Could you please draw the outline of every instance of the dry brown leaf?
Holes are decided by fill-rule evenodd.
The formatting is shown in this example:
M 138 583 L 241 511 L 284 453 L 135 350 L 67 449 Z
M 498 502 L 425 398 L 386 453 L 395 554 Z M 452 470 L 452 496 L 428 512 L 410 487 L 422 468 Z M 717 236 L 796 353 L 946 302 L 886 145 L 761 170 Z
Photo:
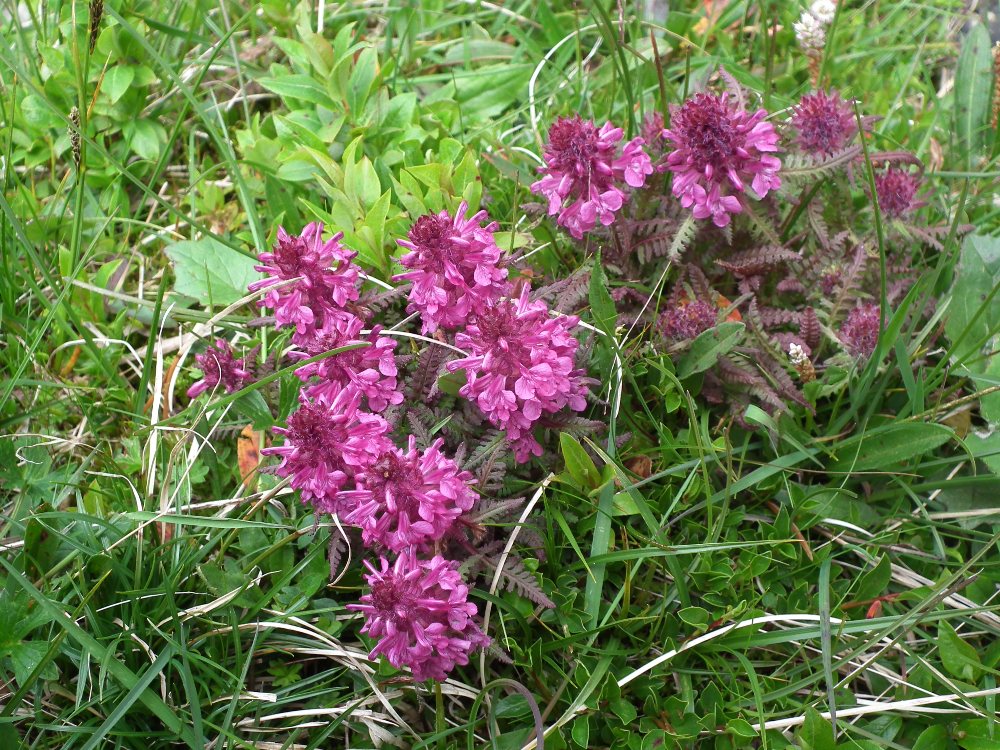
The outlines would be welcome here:
M 257 469 L 260 463 L 260 433 L 254 430 L 252 425 L 248 425 L 243 428 L 238 438 L 237 450 L 239 471 L 242 483 L 248 491 L 253 491 L 257 480 Z

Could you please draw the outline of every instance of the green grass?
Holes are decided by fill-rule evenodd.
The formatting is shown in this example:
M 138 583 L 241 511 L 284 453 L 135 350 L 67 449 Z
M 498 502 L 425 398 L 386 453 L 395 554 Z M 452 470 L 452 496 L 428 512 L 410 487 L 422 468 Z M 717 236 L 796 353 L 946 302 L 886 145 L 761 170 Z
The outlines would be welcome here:
M 509 479 L 506 490 L 534 501 L 489 531 L 522 555 L 556 609 L 539 608 L 484 574 L 471 595 L 512 663 L 478 655 L 435 692 L 368 656 L 358 617 L 345 607 L 362 593 L 360 546 L 331 581 L 326 544 L 341 533 L 268 475 L 241 486 L 238 445 L 248 423 L 262 436 L 294 406 L 287 365 L 239 394 L 188 403 L 194 348 L 215 335 L 261 337 L 265 357 L 285 342 L 248 325 L 256 312 L 242 297 L 251 257 L 272 243 L 279 223 L 293 230 L 317 218 L 340 228 L 372 277 L 388 282 L 401 238 L 416 216 L 469 200 L 500 222 L 504 243 L 539 249 L 523 264 L 548 280 L 592 267 L 601 241 L 577 242 L 525 206 L 549 123 L 571 112 L 620 124 L 633 136 L 645 116 L 703 87 L 720 64 L 773 112 L 783 112 L 811 88 L 807 62 L 794 41 L 795 3 L 733 1 L 705 24 L 703 2 L 672 3 L 668 19 L 641 19 L 633 3 L 566 3 L 390 2 L 385 4 L 108 2 L 91 52 L 88 2 L 46 2 L 18 23 L 19 6 L 0 3 L 0 501 L 0 748 L 204 748 L 525 747 L 536 722 L 525 693 L 537 704 L 548 748 L 1000 748 L 996 709 L 1000 663 L 1000 512 L 995 422 L 993 339 L 1000 327 L 995 238 L 999 233 L 997 138 L 956 127 L 956 113 L 988 107 L 988 88 L 954 75 L 968 31 L 963 2 L 846 2 L 820 61 L 823 83 L 857 99 L 861 113 L 881 116 L 865 151 L 910 150 L 928 166 L 927 224 L 948 227 L 940 253 L 884 228 L 863 190 L 870 170 L 857 169 L 851 211 L 874 218 L 872 251 L 885 262 L 887 248 L 910 247 L 921 278 L 892 310 L 874 357 L 816 403 L 777 418 L 751 411 L 764 428 L 741 431 L 677 376 L 654 330 L 616 328 L 607 287 L 596 282 L 577 311 L 596 331 L 588 365 L 604 400 L 589 410 L 607 429 L 582 440 L 587 464 L 563 466 L 576 453 L 553 439 L 543 461 Z M 604 268 L 608 287 L 632 286 L 656 305 L 678 269 L 659 260 L 631 279 Z M 178 242 L 219 259 L 202 279 L 177 268 Z M 979 267 L 960 237 L 968 223 L 985 247 Z M 79 168 L 75 162 L 70 112 L 79 111 Z M 913 709 L 924 698 L 950 713 Z M 179 295 L 183 282 L 204 293 Z M 796 213 L 788 233 L 804 231 Z

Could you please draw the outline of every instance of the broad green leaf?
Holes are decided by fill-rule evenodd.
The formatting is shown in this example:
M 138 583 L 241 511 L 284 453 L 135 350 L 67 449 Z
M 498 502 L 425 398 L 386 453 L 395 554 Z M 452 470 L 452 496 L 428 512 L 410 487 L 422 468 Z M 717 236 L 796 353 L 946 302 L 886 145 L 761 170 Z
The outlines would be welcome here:
M 136 72 L 134 67 L 129 65 L 116 65 L 109 68 L 103 79 L 101 90 L 107 95 L 112 104 L 118 102 L 127 91 L 134 81 Z
M 993 58 L 989 31 L 982 22 L 976 22 L 971 27 L 962 45 L 955 74 L 955 130 L 957 138 L 958 151 L 966 156 L 966 169 L 975 170 L 986 152 L 990 123 L 993 82 Z
M 975 373 L 982 373 L 986 366 L 986 357 L 982 350 L 1000 330 L 1000 293 L 994 294 L 994 290 L 1000 282 L 1000 238 L 978 235 L 969 235 L 963 243 L 955 281 L 952 287 L 947 315 L 944 321 L 945 333 L 952 345 L 951 358 L 957 364 L 963 365 Z
M 702 332 L 692 343 L 690 348 L 677 365 L 677 377 L 682 380 L 706 370 L 715 365 L 719 357 L 729 352 L 738 344 L 742 337 L 745 329 L 744 323 L 739 322 L 724 322 L 711 329 Z
M 937 643 L 942 663 L 949 673 L 959 679 L 974 683 L 983 669 L 976 649 L 961 638 L 947 621 L 942 620 L 938 625 L 938 634 Z
M 852 599 L 859 601 L 867 601 L 886 594 L 891 576 L 891 564 L 887 556 L 883 555 L 874 568 L 864 574 L 852 595 Z
M 949 735 L 947 730 L 944 726 L 938 725 L 934 725 L 923 730 L 914 743 L 911 750 L 939 750 L 946 747 Z
M 268 429 L 274 424 L 272 413 L 259 389 L 245 394 L 236 400 L 233 405 L 242 415 L 251 421 L 255 429 Z
M 571 435 L 565 432 L 560 434 L 560 446 L 565 463 L 567 471 L 574 482 L 581 488 L 587 490 L 593 489 L 599 486 L 601 482 L 599 471 L 593 461 L 579 442 Z
M 337 108 L 334 102 L 321 84 L 309 76 L 298 74 L 292 74 L 279 77 L 264 77 L 257 80 L 260 85 L 286 99 L 298 99 L 322 106 L 332 110 Z
M 372 47 L 366 47 L 359 55 L 349 79 L 347 94 L 347 102 L 352 116 L 356 121 L 364 109 L 372 87 L 378 74 L 378 59 L 376 50 Z
M 19 686 L 25 685 L 31 674 L 44 658 L 50 645 L 44 641 L 26 641 L 6 649 L 11 659 L 14 674 Z M 40 679 L 56 679 L 58 675 L 55 665 L 50 662 L 41 672 Z
M 246 295 L 248 285 L 261 277 L 254 269 L 254 260 L 210 237 L 200 239 L 178 242 L 166 248 L 166 254 L 174 262 L 175 278 L 174 291 L 207 304 L 228 305 Z
M 151 161 L 156 160 L 159 156 L 162 146 L 166 139 L 165 132 L 160 124 L 146 118 L 129 123 L 129 145 L 138 156 Z
M 807 707 L 805 711 L 805 720 L 799 733 L 799 737 L 803 750 L 835 750 L 836 744 L 832 726 L 828 720 L 823 718 L 818 711 L 811 707 Z
M 934 423 L 915 422 L 903 423 L 896 424 L 872 437 L 863 436 L 860 446 L 855 443 L 838 451 L 836 460 L 830 462 L 829 469 L 835 472 L 858 471 L 872 471 L 894 466 L 902 462 L 919 457 L 941 446 L 953 437 L 953 431 L 946 426 Z

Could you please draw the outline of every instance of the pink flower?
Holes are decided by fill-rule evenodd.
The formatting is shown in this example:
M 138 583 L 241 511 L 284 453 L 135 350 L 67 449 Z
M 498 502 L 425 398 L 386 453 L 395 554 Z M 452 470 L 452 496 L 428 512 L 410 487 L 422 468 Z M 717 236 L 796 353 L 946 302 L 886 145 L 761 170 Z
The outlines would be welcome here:
M 545 176 L 532 184 L 531 191 L 548 199 L 548 215 L 558 215 L 557 223 L 567 228 L 574 237 L 580 238 L 595 227 L 598 221 L 606 226 L 611 224 L 624 203 L 625 193 L 615 182 L 623 182 L 634 189 L 640 187 L 654 170 L 651 160 L 642 147 L 643 139 L 638 137 L 626 144 L 619 155 L 615 153 L 623 131 L 608 122 L 598 130 L 595 124 L 577 117 L 559 118 L 550 129 L 544 156 L 546 165 L 538 169 Z
M 403 403 L 403 394 L 398 390 L 397 376 L 398 372 L 394 354 L 396 343 L 393 339 L 379 335 L 381 328 L 376 325 L 368 335 L 362 335 L 363 322 L 354 316 L 337 319 L 334 324 L 320 330 L 306 343 L 304 352 L 294 351 L 289 355 L 297 359 L 307 359 L 334 349 L 354 344 L 367 344 L 365 346 L 336 354 L 298 368 L 294 373 L 305 383 L 315 376 L 320 381 L 307 386 L 304 393 L 307 398 L 326 405 L 331 404 L 346 386 L 353 386 L 366 397 L 368 408 L 374 412 L 383 412 L 389 405 Z
M 857 306 L 848 313 L 846 320 L 840 331 L 840 337 L 852 355 L 863 358 L 869 357 L 874 351 L 879 337 L 880 313 L 880 306 L 870 303 L 866 303 Z
M 447 363 L 448 371 L 466 370 L 467 383 L 460 390 L 461 396 L 475 401 L 493 424 L 507 431 L 507 437 L 515 449 L 516 461 L 525 462 L 531 454 L 541 455 L 541 448 L 532 435 L 532 428 L 542 415 L 555 413 L 567 405 L 578 412 L 586 407 L 587 377 L 573 365 L 578 343 L 569 332 L 579 322 L 575 316 L 550 317 L 544 302 L 529 302 L 530 287 L 525 285 L 518 300 L 500 299 L 481 313 L 477 320 L 456 336 L 456 344 L 470 353 L 468 357 Z
M 675 173 L 672 190 L 685 208 L 693 208 L 693 216 L 699 220 L 711 217 L 715 226 L 724 227 L 730 223 L 730 215 L 742 212 L 742 204 L 737 196 L 744 193 L 748 182 L 759 199 L 782 184 L 777 174 L 782 164 L 778 158 L 769 154 L 778 150 L 778 135 L 772 125 L 763 119 L 768 115 L 762 108 L 753 114 L 728 104 L 727 94 L 716 95 L 701 92 L 672 110 L 671 127 L 663 132 L 676 146 L 667 158 L 667 169 Z
M 791 121 L 798 133 L 796 139 L 799 146 L 807 153 L 829 156 L 845 147 L 858 131 L 856 119 L 850 102 L 841 99 L 837 91 L 833 90 L 828 94 L 822 90 L 803 96 L 793 111 Z
M 924 201 L 916 200 L 916 195 L 923 181 L 920 176 L 896 167 L 889 166 L 882 172 L 874 175 L 874 179 L 879 207 L 883 215 L 891 219 L 898 218 L 925 205 Z
M 395 668 L 411 668 L 414 681 L 421 682 L 428 679 L 443 681 L 455 666 L 468 664 L 471 651 L 489 646 L 490 641 L 473 619 L 477 612 L 475 604 L 467 601 L 469 589 L 457 571 L 457 563 L 436 556 L 429 560 L 417 560 L 412 549 L 400 555 L 392 566 L 382 556 L 378 570 L 366 560 L 365 565 L 371 573 L 365 576 L 371 591 L 360 598 L 361 604 L 350 604 L 347 608 L 364 613 L 365 621 L 362 631 L 378 641 L 368 658 L 383 654 Z
M 716 326 L 719 310 L 707 303 L 699 300 L 694 301 L 685 302 L 665 311 L 660 318 L 660 328 L 666 337 L 676 341 L 681 341 L 694 338 L 704 331 Z
M 205 392 L 221 385 L 228 394 L 240 390 L 253 382 L 254 376 L 248 369 L 246 358 L 236 359 L 231 345 L 223 339 L 218 339 L 203 353 L 195 355 L 196 364 L 203 374 L 202 379 L 194 383 L 187 391 L 188 397 L 193 399 Z
M 385 452 L 371 465 L 358 473 L 358 487 L 371 493 L 371 500 L 361 505 L 344 520 L 362 527 L 364 544 L 376 542 L 397 553 L 409 547 L 419 547 L 443 537 L 457 517 L 473 507 L 478 496 L 469 486 L 475 480 L 470 472 L 460 470 L 456 463 L 442 454 L 440 450 L 444 441 L 439 439 L 424 451 L 417 451 L 415 438 L 410 435 L 407 453 L 402 452 L 394 446 Z
M 352 386 L 343 389 L 327 403 L 304 402 L 289 418 L 287 428 L 275 428 L 275 432 L 286 437 L 283 445 L 262 449 L 261 454 L 280 456 L 281 464 L 274 470 L 277 475 L 290 478 L 290 485 L 301 492 L 303 501 L 312 504 L 319 513 L 348 513 L 360 502 L 368 500 L 369 493 L 354 487 L 354 473 L 371 465 L 392 444 L 386 436 L 389 426 L 382 417 L 358 410 L 362 394 Z
M 397 240 L 398 244 L 411 250 L 399 260 L 403 266 L 412 270 L 396 276 L 395 280 L 410 280 L 413 284 L 409 297 L 408 312 L 420 312 L 422 319 L 422 333 L 427 334 L 440 328 L 451 329 L 464 325 L 471 316 L 475 316 L 487 303 L 508 293 L 507 269 L 498 267 L 501 252 L 492 235 L 497 226 L 494 221 L 481 228 L 480 223 L 488 217 L 486 211 L 480 211 L 467 219 L 468 204 L 463 201 L 453 219 L 445 210 L 436 215 L 426 215 L 419 218 L 410 230 L 407 240 Z
M 357 254 L 342 247 L 339 241 L 344 235 L 340 232 L 325 242 L 322 240 L 323 224 L 317 222 L 307 225 L 299 236 L 288 235 L 283 228 L 279 228 L 277 242 L 272 252 L 260 253 L 260 264 L 255 269 L 270 276 L 249 285 L 250 292 L 271 287 L 259 305 L 274 308 L 277 326 L 294 326 L 296 330 L 292 340 L 298 345 L 303 345 L 320 329 L 327 325 L 330 319 L 349 314 L 344 309 L 347 303 L 358 299 L 358 270 L 351 262 Z

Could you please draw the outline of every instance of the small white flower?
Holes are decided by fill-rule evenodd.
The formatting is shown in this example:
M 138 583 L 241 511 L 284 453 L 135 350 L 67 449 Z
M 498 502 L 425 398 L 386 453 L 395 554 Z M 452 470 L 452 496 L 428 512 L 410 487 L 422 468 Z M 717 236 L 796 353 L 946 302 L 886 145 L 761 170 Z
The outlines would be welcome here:
M 800 46 L 806 53 L 818 52 L 825 46 L 825 27 L 815 16 L 808 12 L 804 12 L 800 20 L 792 25 Z
M 803 348 L 797 343 L 790 343 L 788 352 L 789 358 L 793 366 L 799 367 L 809 360 Z
M 818 21 L 824 25 L 831 24 L 836 14 L 837 4 L 835 0 L 815 0 L 810 7 L 810 12 Z

